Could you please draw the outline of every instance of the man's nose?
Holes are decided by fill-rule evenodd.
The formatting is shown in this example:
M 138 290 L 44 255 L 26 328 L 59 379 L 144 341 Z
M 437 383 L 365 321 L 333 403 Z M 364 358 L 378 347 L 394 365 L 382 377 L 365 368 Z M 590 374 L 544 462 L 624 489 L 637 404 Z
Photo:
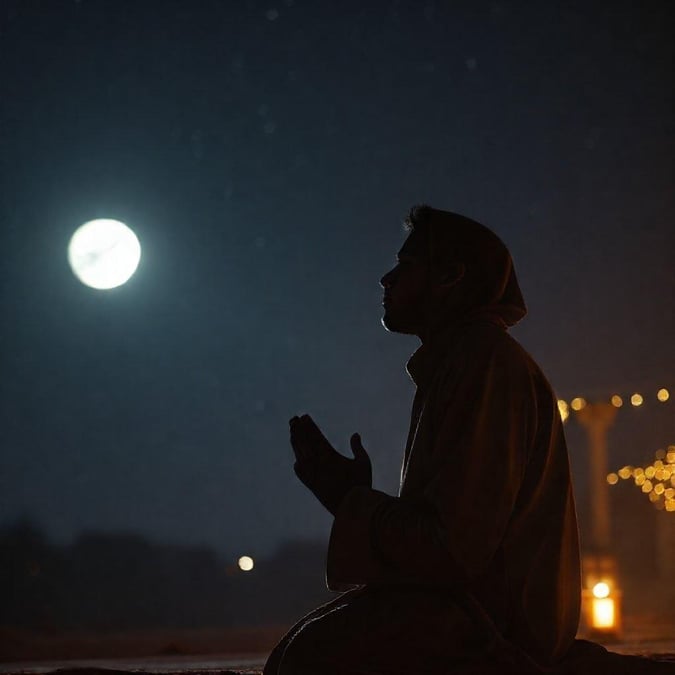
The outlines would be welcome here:
M 380 281 L 380 284 L 383 289 L 386 290 L 391 287 L 392 284 L 391 271 L 390 271 L 383 276 Z

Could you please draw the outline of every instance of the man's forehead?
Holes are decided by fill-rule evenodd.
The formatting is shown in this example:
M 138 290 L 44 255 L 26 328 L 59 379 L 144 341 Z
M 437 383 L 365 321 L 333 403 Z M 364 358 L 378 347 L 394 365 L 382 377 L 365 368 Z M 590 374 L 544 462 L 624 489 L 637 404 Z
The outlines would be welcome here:
M 421 233 L 414 231 L 409 234 L 397 255 L 398 259 L 409 259 L 413 258 L 421 260 L 425 258 L 427 253 L 425 237 Z

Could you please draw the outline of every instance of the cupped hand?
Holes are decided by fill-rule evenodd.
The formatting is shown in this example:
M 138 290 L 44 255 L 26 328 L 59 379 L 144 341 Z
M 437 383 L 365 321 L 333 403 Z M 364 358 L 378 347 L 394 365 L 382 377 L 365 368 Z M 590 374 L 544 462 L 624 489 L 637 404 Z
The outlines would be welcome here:
M 310 416 L 306 414 L 299 417 L 295 415 L 289 422 L 291 443 L 296 459 L 294 467 L 296 474 L 330 512 L 334 514 L 343 498 L 353 487 L 360 486 L 372 487 L 372 467 L 370 459 L 362 444 L 359 433 L 353 434 L 350 441 L 353 459 L 347 458 L 336 451 Z

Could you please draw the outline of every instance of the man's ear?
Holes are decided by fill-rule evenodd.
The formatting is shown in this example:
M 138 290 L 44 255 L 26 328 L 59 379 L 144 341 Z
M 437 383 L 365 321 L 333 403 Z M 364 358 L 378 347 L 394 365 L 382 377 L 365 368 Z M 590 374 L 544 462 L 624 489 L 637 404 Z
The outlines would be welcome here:
M 453 263 L 439 275 L 438 283 L 441 290 L 447 290 L 451 288 L 461 281 L 465 275 L 466 269 L 464 263 L 457 262 L 459 263 Z

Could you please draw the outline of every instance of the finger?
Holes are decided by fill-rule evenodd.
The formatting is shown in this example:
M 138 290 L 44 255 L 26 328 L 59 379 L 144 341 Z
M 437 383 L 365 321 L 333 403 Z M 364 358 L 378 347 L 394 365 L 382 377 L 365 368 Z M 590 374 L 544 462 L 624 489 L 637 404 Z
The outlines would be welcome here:
M 298 460 L 301 461 L 311 460 L 315 453 L 312 448 L 312 446 L 309 442 L 303 429 L 299 426 L 295 426 L 291 428 L 290 437 L 290 441 L 295 455 Z
M 303 483 L 309 487 L 312 483 L 314 476 L 314 471 L 313 466 L 303 462 L 295 462 L 293 467 L 296 475 Z
M 362 444 L 360 434 L 354 433 L 350 439 L 350 444 L 353 455 L 357 459 L 368 457 L 367 453 L 365 449 Z
M 314 443 L 318 451 L 325 451 L 329 449 L 333 449 L 332 446 L 319 427 L 309 415 L 304 416 L 302 421 L 307 435 L 308 440 Z
M 312 461 L 313 457 L 311 450 L 306 446 L 300 443 L 291 441 L 293 442 L 291 443 L 296 460 L 303 463 Z
M 309 414 L 303 414 L 302 416 L 294 418 L 295 421 L 292 421 L 292 426 L 296 431 L 297 433 L 302 434 L 309 439 L 314 436 L 314 430 L 318 428 Z

